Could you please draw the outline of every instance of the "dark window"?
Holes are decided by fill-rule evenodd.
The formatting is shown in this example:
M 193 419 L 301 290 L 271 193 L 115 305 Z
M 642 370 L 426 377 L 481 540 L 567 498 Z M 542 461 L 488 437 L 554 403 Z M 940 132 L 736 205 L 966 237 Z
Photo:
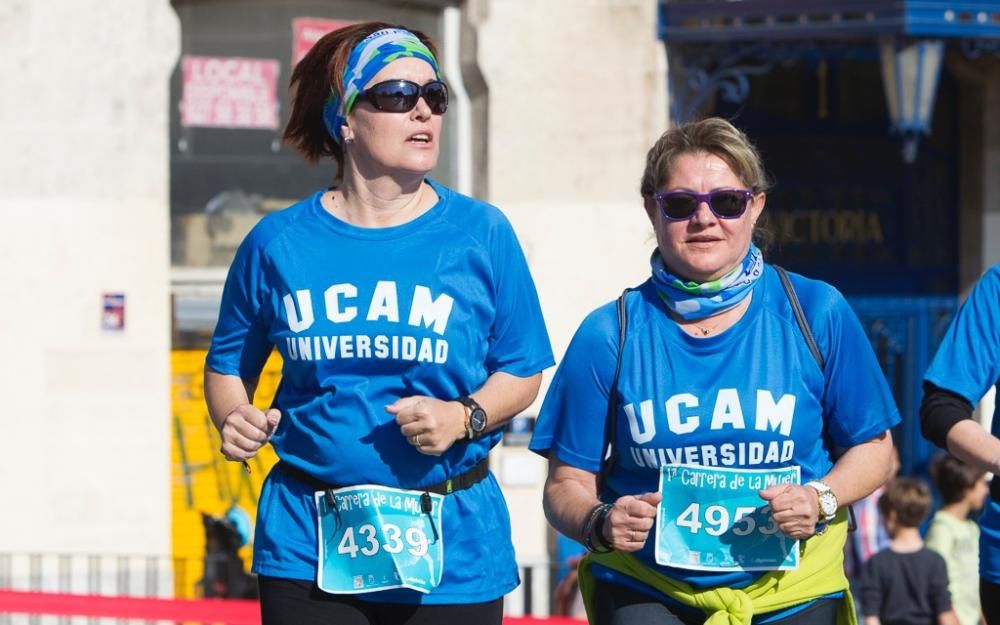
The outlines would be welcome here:
M 304 18 L 340 21 L 380 20 L 421 29 L 441 44 L 443 2 L 416 2 L 269 0 L 174 0 L 173 4 L 181 23 L 181 57 L 171 79 L 170 159 L 171 251 L 172 265 L 180 267 L 227 267 L 242 237 L 263 214 L 283 207 L 333 183 L 336 167 L 332 160 L 311 167 L 279 139 L 289 111 L 288 85 L 293 53 L 293 20 Z M 183 58 L 194 58 L 202 64 L 196 68 L 204 78 L 200 112 L 182 125 Z M 455 127 L 454 114 L 445 116 L 445 138 L 438 166 L 432 175 L 445 184 L 453 183 Z M 232 87 L 219 86 L 220 59 L 247 59 L 223 67 L 236 75 Z M 226 92 L 217 110 L 210 110 L 211 96 L 205 96 L 204 82 L 213 83 L 208 87 Z M 268 117 L 268 101 L 279 107 L 273 119 Z

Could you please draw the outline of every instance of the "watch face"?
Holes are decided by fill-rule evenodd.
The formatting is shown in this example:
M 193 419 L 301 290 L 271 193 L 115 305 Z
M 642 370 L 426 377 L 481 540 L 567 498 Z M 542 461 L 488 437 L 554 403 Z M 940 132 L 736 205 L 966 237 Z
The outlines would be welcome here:
M 820 495 L 819 500 L 821 512 L 826 516 L 833 516 L 836 512 L 836 506 L 837 506 L 835 497 L 830 493 L 824 493 Z
M 470 418 L 470 426 L 473 431 L 477 433 L 481 432 L 485 429 L 486 423 L 486 412 L 479 408 L 476 408 L 471 411 Z

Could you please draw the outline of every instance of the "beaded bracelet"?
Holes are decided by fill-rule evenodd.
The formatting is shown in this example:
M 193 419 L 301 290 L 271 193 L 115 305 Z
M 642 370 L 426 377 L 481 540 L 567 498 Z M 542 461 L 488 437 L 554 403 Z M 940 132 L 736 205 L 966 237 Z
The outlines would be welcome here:
M 591 552 L 600 553 L 606 553 L 612 551 L 613 547 L 607 542 L 603 535 L 598 535 L 598 545 L 594 545 L 595 527 L 600 519 L 600 525 L 597 529 L 603 528 L 603 521 L 614 504 L 599 503 L 592 508 L 587 517 L 583 525 L 581 532 L 584 546 Z

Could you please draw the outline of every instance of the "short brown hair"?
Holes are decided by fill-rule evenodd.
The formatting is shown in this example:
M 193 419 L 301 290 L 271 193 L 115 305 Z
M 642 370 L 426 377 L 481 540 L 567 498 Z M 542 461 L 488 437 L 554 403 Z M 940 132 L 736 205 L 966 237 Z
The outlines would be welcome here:
M 930 473 L 932 481 L 942 497 L 942 503 L 946 505 L 960 501 L 969 489 L 973 488 L 979 480 L 983 478 L 985 472 L 943 451 L 932 462 L 930 466 Z
M 755 193 L 765 192 L 770 189 L 771 183 L 765 172 L 758 150 L 744 133 L 727 120 L 717 117 L 710 117 L 697 121 L 687 123 L 665 131 L 647 152 L 646 163 L 640 184 L 640 194 L 647 201 L 669 181 L 675 160 L 683 154 L 708 153 L 722 158 L 742 182 Z M 772 237 L 762 222 L 754 228 L 754 241 L 765 250 Z
M 895 512 L 897 521 L 902 527 L 918 527 L 929 513 L 932 501 L 930 489 L 923 481 L 915 478 L 895 478 L 887 483 L 886 487 L 878 502 L 878 507 L 883 516 L 887 516 L 890 511 Z
M 294 92 L 289 119 L 283 134 L 283 140 L 297 149 L 309 163 L 315 164 L 325 157 L 332 157 L 338 165 L 337 180 L 342 177 L 344 153 L 342 147 L 327 131 L 323 115 L 325 105 L 332 87 L 339 98 L 343 97 L 343 78 L 348 59 L 355 46 L 372 33 L 388 28 L 398 28 L 408 30 L 422 41 L 436 59 L 438 55 L 435 43 L 423 32 L 402 26 L 373 21 L 354 24 L 333 31 L 320 38 L 294 69 L 290 81 L 290 87 Z

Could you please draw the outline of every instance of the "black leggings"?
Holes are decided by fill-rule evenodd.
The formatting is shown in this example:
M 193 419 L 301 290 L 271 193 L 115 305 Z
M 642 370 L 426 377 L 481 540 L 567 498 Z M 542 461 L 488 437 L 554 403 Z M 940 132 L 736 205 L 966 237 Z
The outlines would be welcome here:
M 707 617 L 702 611 L 692 608 L 673 610 L 662 603 L 642 593 L 620 585 L 603 581 L 595 581 L 593 605 L 595 616 L 592 625 L 701 625 Z M 784 618 L 774 621 L 769 625 L 835 625 L 839 600 L 818 600 L 808 608 Z
M 317 588 L 314 582 L 271 577 L 259 576 L 262 625 L 437 625 L 444 623 L 456 625 L 466 623 L 481 625 L 501 625 L 503 617 L 503 598 L 486 603 L 466 604 L 431 605 L 363 602 L 352 595 L 336 595 L 323 592 Z
M 1000 624 L 1000 585 L 994 584 L 985 580 L 980 577 L 980 584 L 979 591 L 981 603 L 981 609 L 986 625 L 996 625 Z

